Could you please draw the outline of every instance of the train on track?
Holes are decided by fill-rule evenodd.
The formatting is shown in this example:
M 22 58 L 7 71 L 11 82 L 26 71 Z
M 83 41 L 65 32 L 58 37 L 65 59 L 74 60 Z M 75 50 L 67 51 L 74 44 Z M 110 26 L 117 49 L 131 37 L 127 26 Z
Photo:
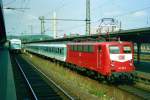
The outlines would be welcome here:
M 134 62 L 133 59 L 134 59 L 133 56 L 134 53 L 133 44 L 130 42 L 114 41 L 110 42 L 79 42 L 62 44 L 60 43 L 33 43 L 27 44 L 25 45 L 25 49 L 30 52 L 54 59 L 55 59 L 64 63 L 69 64 L 77 68 L 86 69 L 96 73 L 101 77 L 103 78 L 107 78 L 108 80 L 121 79 L 131 79 L 133 78 L 133 74 L 135 70 Z
M 18 53 L 21 52 L 22 45 L 21 44 L 21 40 L 19 39 L 13 39 L 9 40 L 9 50 L 12 52 Z

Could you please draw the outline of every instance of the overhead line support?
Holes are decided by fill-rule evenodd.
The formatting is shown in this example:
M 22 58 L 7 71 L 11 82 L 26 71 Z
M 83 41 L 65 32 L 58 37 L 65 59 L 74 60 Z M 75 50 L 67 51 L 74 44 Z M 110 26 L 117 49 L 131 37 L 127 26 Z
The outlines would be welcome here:
M 90 0 L 86 0 L 86 35 L 90 35 Z

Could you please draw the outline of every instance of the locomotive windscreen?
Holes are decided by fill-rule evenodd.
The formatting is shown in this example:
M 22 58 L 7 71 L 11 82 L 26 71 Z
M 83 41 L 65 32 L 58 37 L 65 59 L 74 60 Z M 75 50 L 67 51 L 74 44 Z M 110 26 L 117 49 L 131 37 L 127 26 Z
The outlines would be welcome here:
M 120 52 L 120 48 L 117 46 L 109 46 L 109 52 L 112 54 L 119 54 Z
M 126 53 L 131 53 L 131 47 L 129 46 L 124 46 L 123 48 L 123 52 Z

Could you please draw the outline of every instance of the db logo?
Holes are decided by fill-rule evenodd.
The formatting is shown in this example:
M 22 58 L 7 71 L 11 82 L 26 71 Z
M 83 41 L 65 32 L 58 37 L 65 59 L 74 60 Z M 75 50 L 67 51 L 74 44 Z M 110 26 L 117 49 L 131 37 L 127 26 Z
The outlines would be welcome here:
M 125 56 L 123 55 L 119 55 L 119 60 L 124 60 L 125 58 Z

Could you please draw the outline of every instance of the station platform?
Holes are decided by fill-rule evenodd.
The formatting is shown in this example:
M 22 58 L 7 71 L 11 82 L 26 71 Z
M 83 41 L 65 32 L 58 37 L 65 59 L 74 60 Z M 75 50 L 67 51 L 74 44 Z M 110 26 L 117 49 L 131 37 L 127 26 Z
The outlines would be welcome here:
M 137 71 L 146 72 L 144 73 L 149 73 L 150 75 L 150 62 L 146 61 L 140 61 L 139 64 L 136 60 L 134 63 Z
M 17 100 L 16 95 L 15 85 L 14 80 L 12 68 L 10 59 L 9 52 L 6 48 L 0 47 L 0 100 Z

